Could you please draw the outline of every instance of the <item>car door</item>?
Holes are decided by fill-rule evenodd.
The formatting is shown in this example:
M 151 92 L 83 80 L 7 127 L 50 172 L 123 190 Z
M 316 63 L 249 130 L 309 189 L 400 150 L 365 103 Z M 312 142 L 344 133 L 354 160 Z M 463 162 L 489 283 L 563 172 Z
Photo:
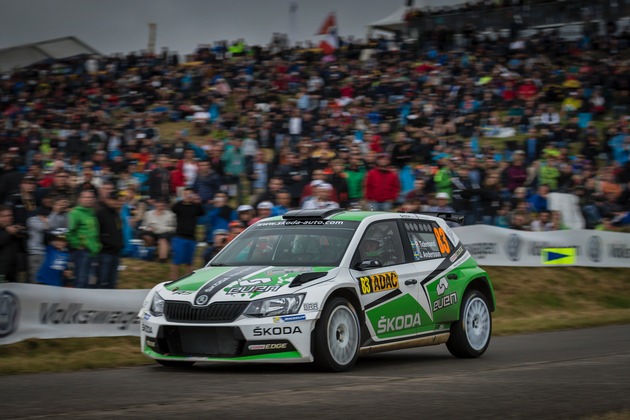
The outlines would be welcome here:
M 411 253 L 420 287 L 418 289 L 418 303 L 422 309 L 421 314 L 422 325 L 419 329 L 419 333 L 446 328 L 441 324 L 453 319 L 451 310 L 443 310 L 450 307 L 455 309 L 458 297 L 448 286 L 456 273 L 449 271 L 452 264 L 448 258 L 452 253 L 454 247 L 450 240 L 438 224 L 428 220 L 404 220 L 403 226 L 407 241 L 411 249 Z
M 378 342 L 415 336 L 421 323 L 420 308 L 416 297 L 420 286 L 414 262 L 410 261 L 402 243 L 399 227 L 396 220 L 374 222 L 368 226 L 359 244 L 350 273 L 357 282 L 359 287 L 361 304 L 364 309 L 365 323 L 373 342 Z M 357 267 L 360 262 L 365 263 L 363 268 Z M 366 264 L 371 261 L 378 261 L 378 264 Z M 379 243 L 375 250 L 374 241 Z

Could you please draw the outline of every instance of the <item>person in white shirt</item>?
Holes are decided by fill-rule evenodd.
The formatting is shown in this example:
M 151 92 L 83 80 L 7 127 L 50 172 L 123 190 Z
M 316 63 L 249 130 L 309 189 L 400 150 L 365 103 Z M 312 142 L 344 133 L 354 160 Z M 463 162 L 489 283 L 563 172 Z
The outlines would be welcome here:
M 155 209 L 146 212 L 143 217 L 141 227 L 141 236 L 147 246 L 154 246 L 157 242 L 158 252 L 158 257 L 160 262 L 166 262 L 169 251 L 169 241 L 171 236 L 175 230 L 176 226 L 176 218 L 174 213 L 168 209 L 166 200 L 158 200 L 155 205 Z
M 331 200 L 331 195 L 333 188 L 331 184 L 327 183 L 323 183 L 315 187 L 315 193 L 309 199 L 305 200 L 302 206 L 302 209 L 327 209 L 340 208 L 339 203 Z
M 552 106 L 548 107 L 546 111 L 541 114 L 540 119 L 541 124 L 548 125 L 556 125 L 560 124 L 560 115 L 558 112 L 554 110 Z

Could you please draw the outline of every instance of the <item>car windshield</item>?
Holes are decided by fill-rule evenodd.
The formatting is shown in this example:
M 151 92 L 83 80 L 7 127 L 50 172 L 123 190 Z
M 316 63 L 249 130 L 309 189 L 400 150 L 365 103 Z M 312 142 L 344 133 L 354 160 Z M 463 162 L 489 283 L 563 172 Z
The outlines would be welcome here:
M 307 265 L 312 266 L 338 266 L 359 223 L 354 221 L 283 221 L 261 222 L 237 236 L 226 248 L 209 263 L 210 267 L 218 265 L 227 266 L 260 265 L 283 266 Z

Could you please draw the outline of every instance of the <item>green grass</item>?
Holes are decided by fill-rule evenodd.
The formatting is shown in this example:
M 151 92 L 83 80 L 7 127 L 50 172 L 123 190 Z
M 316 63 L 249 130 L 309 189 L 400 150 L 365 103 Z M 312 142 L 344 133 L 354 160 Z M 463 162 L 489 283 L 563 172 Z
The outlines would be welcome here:
M 484 267 L 488 272 L 495 287 L 497 308 L 494 314 L 493 335 L 500 335 L 630 323 L 630 269 L 605 269 L 566 267 L 540 268 Z M 11 374 L 134 366 L 154 363 L 140 353 L 138 337 L 115 337 L 111 338 L 84 338 L 37 340 L 33 339 L 0 347 L 0 374 Z M 136 260 L 123 260 L 128 269 L 122 272 L 119 287 L 125 289 L 147 289 L 168 278 L 168 265 Z

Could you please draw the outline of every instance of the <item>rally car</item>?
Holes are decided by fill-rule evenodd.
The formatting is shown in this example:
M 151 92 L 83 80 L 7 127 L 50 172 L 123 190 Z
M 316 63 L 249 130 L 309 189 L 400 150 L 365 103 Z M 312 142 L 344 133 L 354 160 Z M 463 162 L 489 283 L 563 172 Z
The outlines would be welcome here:
M 445 343 L 453 356 L 471 358 L 482 356 L 490 342 L 495 301 L 492 284 L 486 272 L 480 268 L 446 222 L 462 221 L 457 215 L 347 211 L 337 210 L 298 210 L 259 221 L 240 234 L 204 267 L 180 279 L 155 286 L 147 296 L 140 312 L 142 352 L 164 366 L 187 366 L 204 361 L 257 362 L 314 362 L 324 370 L 341 371 L 351 369 L 359 356 L 377 352 Z

